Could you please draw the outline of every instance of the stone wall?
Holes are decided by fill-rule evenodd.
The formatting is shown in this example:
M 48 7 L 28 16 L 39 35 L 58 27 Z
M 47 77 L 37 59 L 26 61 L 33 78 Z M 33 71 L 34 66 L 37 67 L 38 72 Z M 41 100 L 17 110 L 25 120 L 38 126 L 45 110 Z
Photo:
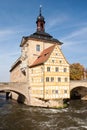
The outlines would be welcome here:
M 29 105 L 34 106 L 42 107 L 53 108 L 63 108 L 64 107 L 63 100 L 62 99 L 54 100 L 41 100 L 37 98 L 31 98 L 31 104 Z

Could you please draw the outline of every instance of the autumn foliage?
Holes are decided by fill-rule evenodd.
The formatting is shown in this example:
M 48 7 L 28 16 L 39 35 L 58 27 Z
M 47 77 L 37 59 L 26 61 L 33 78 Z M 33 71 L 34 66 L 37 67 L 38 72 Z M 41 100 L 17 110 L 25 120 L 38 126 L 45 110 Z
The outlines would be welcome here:
M 73 80 L 80 80 L 84 78 L 84 66 L 79 63 L 74 63 L 70 65 L 70 79 Z

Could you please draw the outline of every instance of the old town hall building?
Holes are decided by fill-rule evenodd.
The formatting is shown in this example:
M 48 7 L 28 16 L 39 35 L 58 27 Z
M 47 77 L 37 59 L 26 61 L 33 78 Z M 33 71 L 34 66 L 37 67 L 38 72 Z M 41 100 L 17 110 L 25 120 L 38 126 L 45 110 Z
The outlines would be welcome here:
M 37 25 L 36 32 L 27 37 L 23 37 L 20 45 L 21 49 L 21 55 L 12 66 L 10 70 L 11 80 L 11 82 L 28 82 L 31 89 L 31 96 L 39 99 L 49 100 L 60 99 L 65 99 L 70 97 L 69 88 L 69 64 L 63 54 L 61 50 L 61 48 L 62 42 L 54 38 L 49 34 L 45 32 L 45 20 L 43 16 L 42 17 L 41 7 L 40 9 L 39 16 L 37 17 L 36 24 Z

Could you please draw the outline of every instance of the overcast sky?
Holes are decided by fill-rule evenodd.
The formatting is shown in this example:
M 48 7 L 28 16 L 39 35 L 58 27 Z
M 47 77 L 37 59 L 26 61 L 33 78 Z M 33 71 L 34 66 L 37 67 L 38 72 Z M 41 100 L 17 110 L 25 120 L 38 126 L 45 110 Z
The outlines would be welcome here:
M 45 18 L 46 23 L 45 27 L 45 31 L 50 34 L 55 38 L 64 43 L 62 46 L 62 51 L 70 64 L 78 62 L 86 67 L 87 67 L 87 0 L 0 0 L 0 82 L 2 82 L 9 81 L 10 77 L 10 75 L 9 71 L 12 65 L 20 55 L 21 53 L 20 47 L 21 40 L 23 36 L 28 36 L 36 31 L 36 19 L 39 14 L 39 6 L 42 5 L 42 13 Z

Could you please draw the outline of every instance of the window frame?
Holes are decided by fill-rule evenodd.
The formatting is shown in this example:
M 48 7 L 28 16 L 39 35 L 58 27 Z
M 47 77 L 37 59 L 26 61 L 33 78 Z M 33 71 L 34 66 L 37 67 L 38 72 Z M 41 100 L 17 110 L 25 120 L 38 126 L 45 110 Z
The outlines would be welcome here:
M 61 82 L 61 77 L 58 77 L 58 82 Z
M 47 72 L 50 72 L 50 67 L 47 67 Z
M 65 82 L 68 82 L 68 79 L 69 78 L 65 77 Z
M 54 77 L 51 77 L 51 82 L 54 82 Z
M 67 94 L 68 91 L 66 90 L 64 90 L 64 94 Z
M 52 94 L 58 94 L 59 93 L 58 90 L 52 90 Z
M 55 67 L 55 72 L 59 72 L 59 68 L 57 67 Z
M 46 77 L 46 82 L 49 82 L 49 77 Z
M 67 68 L 64 68 L 64 72 L 67 72 Z
M 39 53 L 40 49 L 40 45 L 38 43 L 36 46 L 36 51 L 38 51 Z
M 52 58 L 52 63 L 54 63 L 55 62 Z

